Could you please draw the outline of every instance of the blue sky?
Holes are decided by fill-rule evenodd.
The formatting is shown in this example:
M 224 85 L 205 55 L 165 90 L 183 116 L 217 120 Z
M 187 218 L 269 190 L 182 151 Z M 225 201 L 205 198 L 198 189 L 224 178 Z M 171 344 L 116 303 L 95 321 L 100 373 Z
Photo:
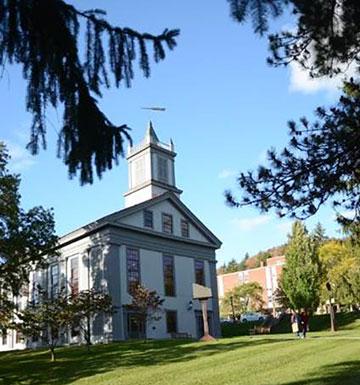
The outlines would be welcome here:
M 99 104 L 110 120 L 117 124 L 127 123 L 133 130 L 132 134 L 135 144 L 143 137 L 149 118 L 153 121 L 155 129 L 161 141 L 173 139 L 178 155 L 176 159 L 176 176 L 178 187 L 184 190 L 182 200 L 224 243 L 217 255 L 220 263 L 233 258 L 241 259 L 246 252 L 250 254 L 285 242 L 292 222 L 288 219 L 277 220 L 273 212 L 262 216 L 253 208 L 231 209 L 224 205 L 223 191 L 228 188 L 236 189 L 235 179 L 238 172 L 253 169 L 265 159 L 265 151 L 271 147 L 281 148 L 288 140 L 286 121 L 304 116 L 312 117 L 314 108 L 319 105 L 327 105 L 337 100 L 338 80 L 310 81 L 304 73 L 296 67 L 275 69 L 266 65 L 267 41 L 254 35 L 249 24 L 239 25 L 230 19 L 227 1 L 193 1 L 171 2 L 163 0 L 102 1 L 96 0 L 70 1 L 81 9 L 102 8 L 108 12 L 108 19 L 114 24 L 130 27 L 145 32 L 160 33 L 166 28 L 180 28 L 181 32 L 176 50 L 167 53 L 167 58 L 159 64 L 153 64 L 150 79 L 145 79 L 139 70 L 130 90 L 125 88 L 105 90 Z M 60 235 L 123 207 L 123 194 L 127 189 L 127 166 L 125 160 L 90 186 L 80 186 L 77 179 L 68 179 L 66 167 L 56 156 L 56 135 L 61 123 L 61 110 L 48 112 L 48 150 L 35 157 L 30 156 L 24 149 L 28 139 L 31 116 L 25 112 L 25 86 L 19 66 L 8 66 L 2 76 L 0 83 L 0 97 L 1 113 L 0 138 L 6 141 L 13 158 L 9 169 L 22 175 L 21 191 L 23 207 L 28 208 L 38 204 L 54 208 L 57 230 Z M 324 225 L 329 235 L 340 235 L 331 210 L 325 207 L 318 215 L 307 222 L 310 230 L 318 220 Z M 142 110 L 142 106 L 166 106 L 166 112 L 152 113 Z M 291 25 L 290 20 L 285 17 L 275 23 L 276 27 Z

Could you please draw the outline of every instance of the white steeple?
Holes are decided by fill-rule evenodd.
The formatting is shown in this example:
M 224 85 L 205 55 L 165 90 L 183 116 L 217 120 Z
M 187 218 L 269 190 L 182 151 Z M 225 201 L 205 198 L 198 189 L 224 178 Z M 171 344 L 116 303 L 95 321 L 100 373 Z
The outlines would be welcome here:
M 142 202 L 172 190 L 178 197 L 182 191 L 177 188 L 175 184 L 175 179 L 174 162 L 176 154 L 174 150 L 174 145 L 171 139 L 169 144 L 160 142 L 156 134 L 151 121 L 150 121 L 143 141 L 137 145 L 129 147 L 127 156 L 129 173 L 129 190 L 124 194 L 125 200 L 125 208 Z
M 150 119 L 148 126 L 145 137 L 145 139 L 148 143 L 152 143 L 156 144 L 159 143 L 159 140 L 153 128 L 153 126 L 151 121 Z

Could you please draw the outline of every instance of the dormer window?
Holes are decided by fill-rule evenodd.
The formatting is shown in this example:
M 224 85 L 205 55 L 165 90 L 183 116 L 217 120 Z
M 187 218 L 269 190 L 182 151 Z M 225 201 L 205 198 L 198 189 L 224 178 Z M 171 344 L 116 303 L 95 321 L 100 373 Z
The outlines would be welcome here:
M 151 228 L 153 228 L 153 211 L 149 210 L 144 210 L 143 212 L 144 218 L 143 216 L 144 222 L 144 227 Z
M 189 222 L 183 219 L 181 221 L 181 233 L 182 237 L 189 238 Z
M 159 181 L 166 183 L 168 183 L 168 163 L 167 159 L 161 156 L 158 156 L 158 177 Z
M 163 213 L 162 216 L 162 231 L 165 233 L 172 234 L 173 232 L 173 219 L 172 215 Z

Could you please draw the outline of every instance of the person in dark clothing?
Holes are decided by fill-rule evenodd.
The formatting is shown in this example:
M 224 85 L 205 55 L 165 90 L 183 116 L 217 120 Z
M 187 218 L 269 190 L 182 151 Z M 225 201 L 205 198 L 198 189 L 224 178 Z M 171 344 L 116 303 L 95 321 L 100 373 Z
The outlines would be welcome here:
M 301 337 L 304 338 L 306 337 L 306 334 L 308 330 L 308 327 L 309 317 L 306 311 L 303 311 L 300 316 L 301 332 Z

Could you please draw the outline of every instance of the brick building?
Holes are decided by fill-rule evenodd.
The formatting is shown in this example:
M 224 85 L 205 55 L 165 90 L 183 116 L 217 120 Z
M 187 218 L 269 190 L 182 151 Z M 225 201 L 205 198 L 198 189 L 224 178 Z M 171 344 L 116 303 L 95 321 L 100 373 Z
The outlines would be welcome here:
M 266 266 L 230 273 L 218 275 L 217 278 L 218 282 L 219 298 L 223 297 L 226 293 L 235 287 L 248 282 L 258 282 L 263 288 L 263 298 L 266 308 L 271 309 L 277 306 L 273 302 L 273 295 L 278 286 L 278 280 L 281 274 L 282 269 L 285 262 L 285 256 L 278 256 L 267 259 Z

